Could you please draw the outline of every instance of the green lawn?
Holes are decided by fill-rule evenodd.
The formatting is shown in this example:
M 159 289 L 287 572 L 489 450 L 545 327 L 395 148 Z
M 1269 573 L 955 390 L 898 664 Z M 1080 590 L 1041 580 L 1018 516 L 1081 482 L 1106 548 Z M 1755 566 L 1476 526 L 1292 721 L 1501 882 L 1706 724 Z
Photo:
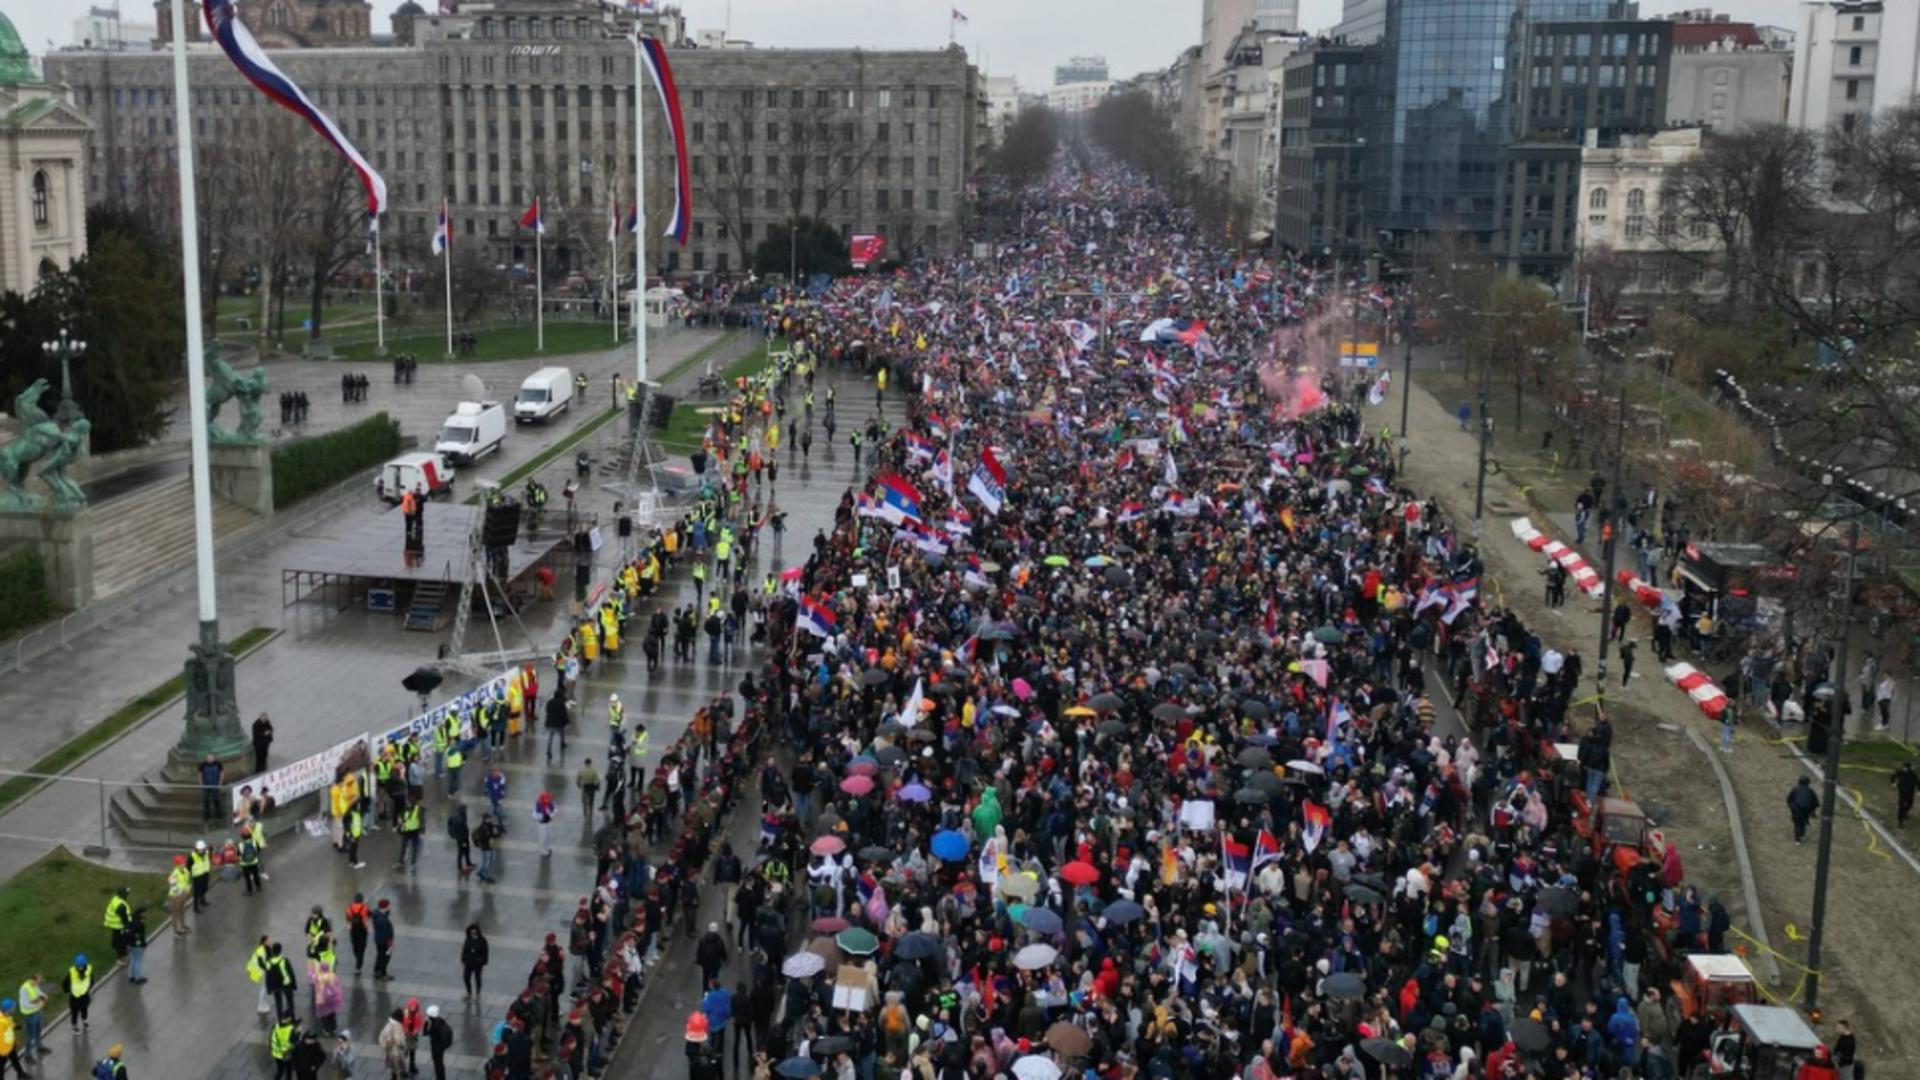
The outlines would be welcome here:
M 450 360 L 445 357 L 446 338 L 444 331 L 400 337 L 389 334 L 386 354 L 411 353 L 424 363 L 463 363 L 522 359 L 542 354 L 536 350 L 536 328 L 530 324 L 487 330 L 477 335 L 477 350 L 472 354 Z M 614 347 L 611 326 L 606 323 L 549 321 L 545 329 L 545 355 L 561 355 L 601 350 Z M 373 341 L 361 341 L 335 348 L 335 357 L 347 360 L 368 360 L 381 359 Z
M 147 908 L 149 935 L 158 934 L 164 911 L 165 884 L 162 875 L 134 873 L 98 867 L 60 847 L 0 886 L 0 940 L 8 943 L 0 953 L 0 985 L 8 998 L 15 997 L 23 980 L 34 972 L 42 975 L 49 1001 L 46 1014 L 49 1018 L 65 1006 L 64 978 L 77 952 L 87 954 L 97 982 L 114 964 L 110 932 L 102 927 L 106 901 L 120 885 L 132 888 L 131 903 Z
M 666 429 L 658 435 L 658 442 L 671 453 L 687 453 L 700 444 L 711 416 L 701 410 L 721 406 L 720 402 L 703 401 L 699 402 L 681 402 L 677 404 Z
M 83 733 L 75 737 L 31 765 L 25 772 L 32 775 L 16 776 L 0 785 L 0 812 L 32 792 L 42 781 L 37 777 L 61 774 L 150 714 L 182 696 L 185 690 L 185 678 L 184 674 L 174 677 L 129 702 Z M 262 644 L 278 631 L 256 626 L 226 643 L 227 653 L 240 657 Z M 0 941 L 10 940 L 0 934 Z
M 1896 819 L 1895 793 L 1890 781 L 1892 771 L 1903 763 L 1912 762 L 1920 769 L 1920 751 L 1894 738 L 1868 736 L 1851 738 L 1843 744 L 1841 782 L 1858 793 L 1866 806 L 1891 829 Z M 1902 717 L 1896 710 L 1892 730 L 1898 734 Z M 1843 804 L 1842 813 L 1848 812 Z

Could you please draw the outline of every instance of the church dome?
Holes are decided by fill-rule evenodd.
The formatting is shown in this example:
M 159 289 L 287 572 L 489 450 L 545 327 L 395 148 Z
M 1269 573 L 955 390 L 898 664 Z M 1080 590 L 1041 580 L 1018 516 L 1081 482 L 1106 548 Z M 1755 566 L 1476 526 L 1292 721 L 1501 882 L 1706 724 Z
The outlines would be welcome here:
M 29 52 L 19 37 L 14 27 L 4 14 L 0 12 L 0 85 L 38 84 L 41 80 L 31 60 Z

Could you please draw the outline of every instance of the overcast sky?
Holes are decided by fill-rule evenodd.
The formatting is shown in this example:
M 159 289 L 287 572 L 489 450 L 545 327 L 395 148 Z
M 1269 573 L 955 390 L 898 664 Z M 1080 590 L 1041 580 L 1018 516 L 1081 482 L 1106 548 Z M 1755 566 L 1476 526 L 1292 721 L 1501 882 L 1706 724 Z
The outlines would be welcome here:
M 994 74 L 1015 74 L 1025 89 L 1042 89 L 1051 82 L 1052 65 L 1073 55 L 1104 53 L 1116 78 L 1167 65 L 1183 47 L 1199 40 L 1201 0 L 1105 0 L 1097 4 L 1074 0 L 952 0 L 951 5 L 969 20 L 955 27 L 957 40 Z M 947 42 L 949 0 L 681 0 L 691 30 L 721 28 L 731 7 L 731 34 L 765 47 L 852 45 L 887 48 L 937 47 Z M 114 0 L 61 0 L 33 3 L 11 0 L 1 5 L 32 52 L 72 42 L 72 19 L 90 3 L 106 5 Z M 1740 18 L 1792 27 L 1797 23 L 1798 0 L 1723 0 L 1714 7 Z M 1341 0 L 1301 0 L 1301 26 L 1310 31 L 1325 29 L 1337 21 Z M 1651 14 L 1689 7 L 1683 0 L 1642 0 L 1641 12 Z M 377 29 L 386 30 L 389 14 L 402 0 L 375 0 Z M 150 15 L 148 0 L 120 0 L 131 21 Z

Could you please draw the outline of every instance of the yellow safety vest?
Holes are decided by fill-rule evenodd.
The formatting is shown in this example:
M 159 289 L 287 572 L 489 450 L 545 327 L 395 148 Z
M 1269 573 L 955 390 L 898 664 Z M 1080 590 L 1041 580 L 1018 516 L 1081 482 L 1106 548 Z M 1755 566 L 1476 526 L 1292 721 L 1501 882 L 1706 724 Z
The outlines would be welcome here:
M 266 971 L 267 955 L 266 946 L 257 946 L 250 956 L 246 966 L 246 971 L 251 981 L 258 983 L 264 979 Z
M 91 965 L 88 966 L 84 972 L 79 967 L 70 967 L 70 994 L 75 997 L 81 997 L 89 994 L 93 977 Z
M 125 929 L 131 916 L 131 907 L 124 898 L 117 895 L 110 898 L 106 907 L 104 922 L 105 928 L 112 930 L 120 930 Z
M 169 873 L 169 895 L 174 897 L 186 895 L 190 890 L 191 877 L 184 866 L 177 866 Z
M 211 857 L 207 853 L 196 850 L 189 855 L 190 860 L 191 876 L 197 878 L 209 875 L 211 871 Z
M 273 1057 L 276 1061 L 287 1059 L 292 1054 L 295 1030 L 295 1025 L 290 1021 L 283 1021 L 275 1025 L 272 1032 L 270 1049 Z
M 632 741 L 631 756 L 632 760 L 637 763 L 644 759 L 648 749 L 648 742 L 649 736 L 647 730 L 641 729 L 636 732 Z
M 464 756 L 458 743 L 454 743 L 448 750 L 446 758 L 446 764 L 449 769 L 456 769 L 462 767 L 464 763 Z
M 44 1009 L 48 999 L 35 980 L 23 981 L 19 991 L 20 1012 L 24 1016 L 32 1016 Z
M 404 812 L 402 820 L 402 830 L 409 832 L 417 832 L 423 830 L 422 809 L 416 804 L 408 807 Z

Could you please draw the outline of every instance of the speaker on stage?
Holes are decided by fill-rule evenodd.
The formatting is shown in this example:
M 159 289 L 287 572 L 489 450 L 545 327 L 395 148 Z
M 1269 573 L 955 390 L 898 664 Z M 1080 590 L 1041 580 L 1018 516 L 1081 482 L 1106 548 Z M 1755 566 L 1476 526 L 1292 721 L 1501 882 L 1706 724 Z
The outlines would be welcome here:
M 497 504 L 486 506 L 483 527 L 483 547 L 488 551 L 510 548 L 515 542 L 519 531 L 522 508 L 518 501 L 508 497 Z
M 664 430 L 668 428 L 676 401 L 672 396 L 656 392 L 650 397 L 648 423 L 657 430 Z

